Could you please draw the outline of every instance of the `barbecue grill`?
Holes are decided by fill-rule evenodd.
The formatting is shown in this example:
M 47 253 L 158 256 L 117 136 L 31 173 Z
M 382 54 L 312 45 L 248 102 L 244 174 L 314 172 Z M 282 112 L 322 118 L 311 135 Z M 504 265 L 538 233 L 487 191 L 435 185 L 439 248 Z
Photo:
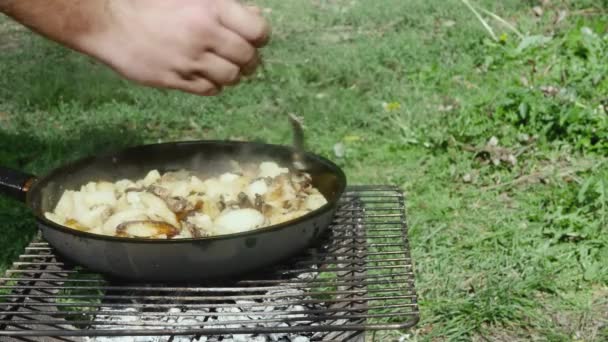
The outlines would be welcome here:
M 358 186 L 349 188 L 342 198 L 333 222 L 322 241 L 302 255 L 282 264 L 231 282 L 174 286 L 115 283 L 61 260 L 47 243 L 37 237 L 0 280 L 0 341 L 297 341 L 363 341 L 366 334 L 381 330 L 409 329 L 419 321 L 419 314 L 408 241 L 404 195 L 399 189 L 389 186 Z

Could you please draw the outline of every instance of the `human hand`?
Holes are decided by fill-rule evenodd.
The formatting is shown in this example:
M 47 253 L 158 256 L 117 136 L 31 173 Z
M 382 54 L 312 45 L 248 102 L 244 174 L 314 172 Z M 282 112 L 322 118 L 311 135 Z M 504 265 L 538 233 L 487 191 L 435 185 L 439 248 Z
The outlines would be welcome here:
M 147 86 L 174 89 L 205 96 L 217 95 L 223 87 L 237 84 L 242 76 L 253 73 L 260 61 L 258 50 L 267 43 L 269 36 L 269 27 L 257 8 L 244 6 L 235 0 L 183 0 L 177 1 L 155 0 L 122 0 L 107 2 L 106 13 L 109 18 L 101 29 L 82 36 L 77 44 L 81 50 L 102 61 L 124 77 Z

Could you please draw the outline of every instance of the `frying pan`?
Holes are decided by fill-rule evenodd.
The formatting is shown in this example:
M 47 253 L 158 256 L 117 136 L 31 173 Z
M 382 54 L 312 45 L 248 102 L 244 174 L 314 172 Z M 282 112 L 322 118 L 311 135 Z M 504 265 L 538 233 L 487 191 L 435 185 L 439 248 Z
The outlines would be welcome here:
M 328 203 L 322 207 L 294 220 L 252 231 L 211 237 L 165 240 L 103 236 L 77 230 L 57 224 L 45 218 L 44 213 L 53 210 L 65 189 L 76 189 L 91 181 L 130 179 L 143 178 L 148 171 L 154 169 L 164 172 L 186 169 L 213 175 L 230 170 L 230 159 L 244 163 L 251 162 L 274 161 L 282 165 L 291 165 L 293 148 L 284 146 L 249 142 L 219 141 L 192 141 L 155 144 L 133 147 L 112 153 L 84 158 L 60 167 L 40 178 L 7 168 L 0 168 L 0 193 L 25 202 L 33 212 L 43 236 L 61 258 L 112 278 L 125 281 L 174 283 L 190 282 L 237 277 L 281 261 L 302 251 L 317 241 L 332 221 L 338 202 L 346 187 L 346 177 L 340 168 L 325 158 L 309 153 L 303 155 L 313 183 L 326 198 Z

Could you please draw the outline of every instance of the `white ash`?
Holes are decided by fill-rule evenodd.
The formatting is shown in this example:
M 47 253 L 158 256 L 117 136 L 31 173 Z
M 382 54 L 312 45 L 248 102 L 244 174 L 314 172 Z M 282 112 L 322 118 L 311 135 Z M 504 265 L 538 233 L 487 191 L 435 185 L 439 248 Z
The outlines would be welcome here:
M 111 314 L 96 315 L 93 321 L 94 330 L 111 330 L 134 329 L 138 330 L 159 329 L 178 331 L 192 329 L 286 328 L 297 326 L 315 326 L 317 322 L 306 320 L 307 315 L 301 312 L 308 310 L 315 310 L 324 309 L 323 305 L 298 305 L 302 300 L 311 299 L 302 289 L 290 287 L 288 282 L 284 286 L 267 290 L 263 301 L 245 300 L 237 300 L 234 307 L 219 307 L 211 310 L 204 308 L 180 308 L 178 304 L 174 307 L 161 311 L 160 307 L 154 309 L 154 316 L 144 314 L 139 316 L 137 308 L 128 308 L 101 307 L 100 310 Z M 224 342 L 309 342 L 314 333 L 276 333 L 265 334 L 228 334 L 221 336 L 194 336 L 190 335 L 123 337 L 89 337 L 84 340 L 90 342 Z M 313 272 L 298 275 L 294 280 L 310 280 L 315 278 L 317 273 Z M 260 320 L 270 320 L 273 322 L 260 322 Z M 128 323 L 123 325 L 116 323 Z

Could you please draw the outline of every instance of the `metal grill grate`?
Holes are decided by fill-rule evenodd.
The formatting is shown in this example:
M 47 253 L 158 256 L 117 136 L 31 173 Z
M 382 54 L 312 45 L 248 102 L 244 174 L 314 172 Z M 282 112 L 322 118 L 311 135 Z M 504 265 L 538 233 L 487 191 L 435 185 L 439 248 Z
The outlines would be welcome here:
M 234 283 L 178 287 L 171 286 L 109 283 L 99 276 L 68 265 L 57 259 L 46 242 L 39 240 L 33 241 L 0 281 L 0 339 L 36 340 L 36 336 L 52 336 L 63 341 L 94 340 L 93 336 L 147 336 L 151 342 L 153 336 L 171 337 L 161 341 L 180 341 L 184 338 L 201 341 L 212 341 L 219 336 L 241 336 L 243 340 L 255 340 L 261 334 L 271 334 L 269 341 L 288 340 L 294 333 L 301 337 L 299 341 L 346 340 L 367 330 L 388 330 L 410 328 L 418 322 L 418 308 L 407 236 L 404 196 L 398 189 L 391 187 L 365 187 L 350 187 L 343 199 L 327 236 L 319 246 L 286 263 L 257 274 L 254 278 L 242 279 Z

